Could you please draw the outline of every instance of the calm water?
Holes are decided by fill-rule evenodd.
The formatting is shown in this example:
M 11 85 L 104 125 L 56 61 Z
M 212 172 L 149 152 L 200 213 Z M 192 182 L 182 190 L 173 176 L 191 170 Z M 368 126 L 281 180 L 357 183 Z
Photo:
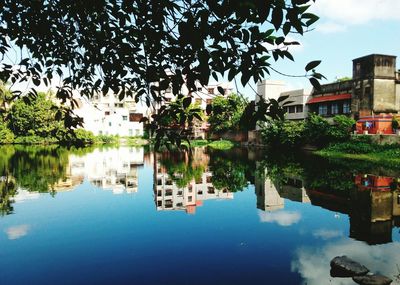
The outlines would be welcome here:
M 398 184 L 400 171 L 356 162 L 347 163 L 317 159 L 309 155 L 297 157 L 287 154 L 280 158 L 244 149 L 220 152 L 196 148 L 192 157 L 175 153 L 154 154 L 139 148 L 126 147 L 102 149 L 68 150 L 61 148 L 0 147 L 0 284 L 303 284 L 355 284 L 349 279 L 330 278 L 329 263 L 334 256 L 345 254 L 369 267 L 371 271 L 383 273 L 396 281 L 400 272 L 400 194 Z

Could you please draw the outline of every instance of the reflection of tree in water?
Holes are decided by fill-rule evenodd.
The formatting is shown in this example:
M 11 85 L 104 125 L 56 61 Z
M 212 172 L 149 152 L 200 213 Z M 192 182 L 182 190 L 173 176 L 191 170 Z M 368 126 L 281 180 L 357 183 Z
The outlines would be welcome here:
M 13 208 L 12 203 L 14 203 L 13 198 L 17 191 L 15 180 L 13 177 L 6 175 L 2 175 L 2 176 L 0 180 L 0 214 L 1 216 L 6 215 L 13 213 Z
M 248 154 L 247 150 L 241 149 L 237 149 L 231 152 L 215 151 L 211 151 L 210 156 L 210 169 L 213 173 L 212 180 L 213 185 L 218 189 L 226 189 L 231 192 L 242 191 L 248 184 L 248 182 L 253 180 L 252 176 L 253 171 L 255 168 L 255 164 L 248 159 Z
M 163 167 L 165 167 L 167 173 L 173 182 L 174 181 L 179 188 L 183 188 L 187 186 L 192 180 L 196 180 L 200 179 L 202 175 L 206 170 L 208 158 L 202 151 L 202 149 L 198 149 L 193 151 L 193 157 L 186 152 L 165 152 L 160 154 L 160 162 Z
M 161 164 L 165 169 L 168 174 L 178 187 L 182 188 L 186 186 L 193 180 L 201 179 L 203 173 L 209 170 L 212 172 L 211 182 L 216 189 L 225 189 L 230 192 L 242 191 L 246 187 L 252 176 L 251 164 L 248 158 L 246 151 L 235 150 L 227 152 L 221 151 L 212 151 L 205 148 L 198 148 L 193 150 L 192 156 L 185 152 L 166 152 L 159 154 Z
M 68 161 L 68 152 L 66 149 L 54 146 L 43 147 L 29 146 L 1 146 L 0 151 L 2 154 L 0 157 L 0 176 L 1 212 L 3 215 L 12 213 L 12 209 L 13 198 L 17 193 L 18 187 L 28 191 L 45 193 L 49 192 L 53 195 L 55 194 L 54 187 L 60 180 L 65 178 L 66 168 Z

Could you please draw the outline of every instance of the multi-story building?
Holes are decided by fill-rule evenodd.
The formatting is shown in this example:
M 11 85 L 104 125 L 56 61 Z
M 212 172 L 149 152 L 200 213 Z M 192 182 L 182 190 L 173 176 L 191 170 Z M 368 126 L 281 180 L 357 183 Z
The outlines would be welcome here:
M 320 90 L 314 89 L 311 97 L 307 103 L 310 111 L 326 117 L 331 117 L 339 114 L 343 114 L 351 116 L 357 119 L 361 117 L 379 114 L 398 114 L 400 110 L 400 82 L 399 73 L 396 69 L 396 56 L 376 54 L 372 54 L 364 57 L 357 58 L 353 60 L 353 78 L 350 80 L 322 85 Z
M 311 96 L 307 102 L 308 111 L 312 113 L 318 114 L 324 117 L 332 117 L 336 115 L 351 115 L 351 101 L 353 84 L 352 80 L 347 80 L 349 81 L 338 82 L 327 84 L 322 85 L 320 90 L 314 89 Z
M 273 211 L 283 209 L 285 205 L 285 199 L 298 202 L 305 203 L 309 203 L 310 201 L 307 194 L 303 184 L 304 184 L 302 179 L 298 177 L 292 176 L 285 177 L 284 182 L 279 186 L 274 183 L 268 176 L 268 172 L 266 168 L 264 170 L 260 169 L 260 165 L 257 165 L 257 173 L 263 173 L 263 175 L 257 175 L 255 178 L 255 192 L 257 199 L 257 208 L 264 211 Z
M 257 94 L 255 102 L 257 104 L 262 97 L 266 102 L 270 99 L 277 100 L 282 97 L 287 96 L 288 98 L 282 102 L 291 102 L 286 104 L 285 104 L 284 108 L 286 112 L 286 119 L 291 120 L 303 120 L 307 117 L 307 113 L 308 109 L 306 105 L 310 95 L 309 91 L 302 89 L 286 91 L 287 87 L 283 81 L 266 80 L 262 80 L 257 83 Z
M 204 169 L 204 170 L 200 177 L 194 178 L 184 185 L 179 185 L 168 172 L 166 168 L 161 164 L 156 154 L 154 161 L 154 197 L 157 211 L 178 210 L 185 211 L 190 214 L 194 214 L 197 206 L 201 206 L 203 201 L 217 199 L 233 199 L 233 194 L 226 189 L 216 189 L 212 183 L 212 172 L 207 168 L 208 160 L 207 156 L 203 153 L 201 149 L 197 149 L 195 155 L 195 160 L 198 162 L 202 160 L 201 165 Z M 178 177 L 183 174 L 176 174 Z
M 279 97 L 288 96 L 288 98 L 283 102 L 290 102 L 286 104 L 285 103 L 284 108 L 286 112 L 285 118 L 288 120 L 304 120 L 307 116 L 308 112 L 308 108 L 306 104 L 310 95 L 310 92 L 303 89 L 297 89 L 299 90 L 294 90 L 290 91 L 282 92 Z
M 139 110 L 133 98 L 127 97 L 120 101 L 114 94 L 109 94 L 105 95 L 101 94 L 97 94 L 90 98 L 81 98 L 80 101 L 79 108 L 75 109 L 75 113 L 84 119 L 84 129 L 91 131 L 96 135 L 108 135 L 131 136 L 143 136 L 143 124 L 139 121 L 143 116 L 143 112 Z
M 98 149 L 82 157 L 73 155 L 69 156 L 69 167 L 68 171 L 71 177 L 83 177 L 94 185 L 105 190 L 111 190 L 114 194 L 129 193 L 134 193 L 138 191 L 138 178 L 137 167 L 144 164 L 144 152 L 143 148 L 138 148 L 130 147 L 128 148 L 121 148 L 109 149 L 105 151 Z

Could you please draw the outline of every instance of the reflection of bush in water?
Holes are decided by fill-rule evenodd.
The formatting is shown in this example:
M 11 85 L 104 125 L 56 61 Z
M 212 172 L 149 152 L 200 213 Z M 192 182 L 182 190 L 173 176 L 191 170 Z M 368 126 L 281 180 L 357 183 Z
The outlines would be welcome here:
M 212 172 L 212 182 L 215 188 L 220 189 L 226 189 L 230 192 L 242 191 L 247 185 L 246 171 L 249 165 L 236 160 L 228 160 L 225 158 L 218 157 L 212 158 L 210 163 L 210 168 Z
M 183 188 L 187 186 L 193 180 L 197 180 L 201 179 L 202 175 L 205 171 L 207 165 L 208 159 L 204 153 L 196 153 L 195 157 L 191 157 L 188 153 L 182 152 L 165 152 L 160 154 L 161 157 L 159 161 L 162 166 L 165 167 L 167 173 L 171 179 L 179 188 Z
M 8 215 L 9 214 L 13 213 L 13 208 L 12 204 L 14 201 L 13 202 L 13 197 L 16 193 L 17 188 L 16 186 L 15 179 L 12 177 L 6 175 L 2 175 L 0 181 L 0 216 Z

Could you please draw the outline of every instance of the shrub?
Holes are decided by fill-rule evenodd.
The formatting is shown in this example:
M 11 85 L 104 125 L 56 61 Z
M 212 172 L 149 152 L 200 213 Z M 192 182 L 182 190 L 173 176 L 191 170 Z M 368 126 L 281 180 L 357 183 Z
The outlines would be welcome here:
M 308 143 L 321 147 L 326 145 L 329 143 L 330 139 L 329 134 L 328 134 L 330 126 L 327 120 L 326 120 L 320 116 L 313 113 L 311 113 L 307 118 L 305 122 L 304 131 L 305 138 Z
M 355 120 L 344 115 L 338 115 L 334 117 L 334 125 L 332 125 L 329 129 L 328 135 L 331 142 L 342 142 L 347 141 L 350 139 L 351 133 L 352 128 L 355 123 Z
M 29 136 L 24 136 L 16 137 L 14 141 L 15 144 L 54 144 L 58 142 L 57 138 L 50 137 L 44 138 L 39 136 L 33 135 L 27 135 Z
M 75 139 L 74 137 L 75 143 L 75 144 L 82 145 L 89 145 L 94 143 L 95 141 L 95 137 L 93 133 L 84 129 L 76 129 L 75 131 L 74 129 Z
M 393 118 L 392 121 L 392 128 L 393 130 L 397 130 L 399 127 L 399 121 L 398 123 L 397 119 Z
M 14 142 L 14 135 L 11 130 L 9 130 L 5 124 L 1 122 L 0 123 L 0 144 L 10 144 Z
M 272 147 L 286 147 L 290 148 L 297 147 L 301 146 L 304 142 L 304 122 L 282 121 L 271 121 L 265 125 L 261 131 L 261 135 L 264 143 Z
M 107 135 L 98 135 L 95 140 L 95 143 L 104 144 L 114 144 L 119 142 L 119 136 Z

